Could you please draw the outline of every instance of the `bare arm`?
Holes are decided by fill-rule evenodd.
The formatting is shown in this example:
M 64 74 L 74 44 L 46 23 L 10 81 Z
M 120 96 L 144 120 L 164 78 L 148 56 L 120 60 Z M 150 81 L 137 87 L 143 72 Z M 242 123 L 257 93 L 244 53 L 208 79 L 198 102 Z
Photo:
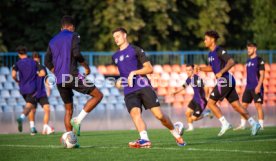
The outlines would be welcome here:
M 90 69 L 87 63 L 85 61 L 79 64 L 85 68 L 85 74 L 88 75 L 89 75 L 91 71 L 90 70 Z
M 232 58 L 228 60 L 227 63 L 224 68 L 220 70 L 221 71 L 215 76 L 217 76 L 218 75 L 219 77 L 220 77 L 226 72 L 230 70 L 235 64 L 234 60 Z M 220 74 L 219 76 L 218 74 L 219 74 Z
M 257 87 L 255 88 L 255 92 L 256 94 L 260 93 L 260 92 L 263 82 L 265 75 L 265 71 L 264 70 L 260 70 L 259 74 L 260 72 L 260 76 Z
M 136 75 L 144 75 L 153 73 L 153 68 L 150 62 L 148 61 L 144 63 L 143 62 L 143 66 L 142 69 L 137 70 L 130 72 L 129 76 L 128 77 L 128 81 L 129 87 L 132 87 L 133 85 L 133 77 Z
M 15 81 L 15 82 L 19 83 L 19 80 L 17 78 L 17 71 L 16 70 L 12 70 L 12 77 Z
M 205 72 L 213 72 L 212 67 L 211 66 L 207 66 L 205 67 L 198 67 L 199 70 Z

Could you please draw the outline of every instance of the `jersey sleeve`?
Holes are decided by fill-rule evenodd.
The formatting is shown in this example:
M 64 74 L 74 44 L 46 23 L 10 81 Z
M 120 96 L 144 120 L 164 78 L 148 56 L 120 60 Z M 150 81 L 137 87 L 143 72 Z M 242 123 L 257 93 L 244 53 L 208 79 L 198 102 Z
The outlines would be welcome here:
M 217 54 L 219 58 L 225 62 L 227 62 L 230 58 L 231 60 L 231 57 L 227 52 L 226 50 L 220 48 L 219 50 L 218 48 Z
M 146 62 L 150 61 L 149 60 L 144 51 L 144 50 L 139 47 L 135 46 L 133 46 L 136 52 L 137 58 L 140 63 L 143 64 Z
M 44 61 L 45 66 L 50 70 L 52 70 L 54 67 L 53 62 L 52 58 L 53 60 L 53 58 L 50 46 L 48 46 Z
M 18 67 L 17 64 L 15 64 L 12 66 L 12 70 L 18 71 Z
M 259 56 L 258 61 L 259 71 L 264 70 L 265 70 L 265 65 L 264 60 L 260 57 Z
M 76 33 L 73 34 L 72 43 L 72 52 L 73 56 L 79 63 L 83 63 L 85 60 L 80 51 L 80 36 Z

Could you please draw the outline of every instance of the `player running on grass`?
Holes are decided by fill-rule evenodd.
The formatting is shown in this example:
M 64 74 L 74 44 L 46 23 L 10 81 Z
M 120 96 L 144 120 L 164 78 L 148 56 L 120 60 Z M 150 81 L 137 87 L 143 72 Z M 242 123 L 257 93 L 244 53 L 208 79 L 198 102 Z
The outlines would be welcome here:
M 55 74 L 57 81 L 57 87 L 59 91 L 60 95 L 62 99 L 65 104 L 65 113 L 64 122 L 66 131 L 72 131 L 72 126 L 78 135 L 80 135 L 80 125 L 82 120 L 86 117 L 88 113 L 92 111 L 101 100 L 103 95 L 93 83 L 85 79 L 80 75 L 78 71 L 77 64 L 80 63 L 85 69 L 86 75 L 90 75 L 90 69 L 80 51 L 80 36 L 74 32 L 75 28 L 72 16 L 64 16 L 61 21 L 61 31 L 55 36 L 50 40 L 45 59 L 45 64 L 47 68 Z M 76 118 L 72 118 L 73 110 L 73 89 L 81 93 L 89 95 L 93 97 L 87 101 L 82 110 Z
M 185 86 L 191 85 L 193 89 L 194 93 L 193 99 L 192 99 L 188 105 L 187 111 L 186 112 L 186 116 L 188 124 L 188 129 L 184 131 L 192 131 L 194 130 L 193 125 L 193 121 L 197 121 L 203 118 L 208 116 L 208 117 L 212 118 L 212 114 L 211 114 L 210 110 L 206 110 L 207 111 L 203 112 L 205 109 L 207 104 L 207 101 L 205 96 L 204 85 L 203 81 L 198 75 L 194 74 L 194 65 L 192 64 L 193 65 L 188 65 L 186 66 L 186 70 L 188 77 L 185 84 L 183 86 L 183 88 L 182 88 L 177 91 L 173 93 L 173 95 L 177 94 L 184 90 L 187 87 Z
M 259 56 L 257 54 L 257 44 L 251 42 L 247 44 L 247 48 L 249 59 L 248 59 L 246 64 L 247 76 L 247 81 L 245 90 L 243 94 L 242 100 L 243 104 L 243 105 L 246 109 L 248 106 L 252 101 L 254 99 L 255 106 L 257 110 L 258 116 L 258 120 L 261 126 L 262 131 L 264 128 L 264 114 L 262 106 L 263 102 L 264 92 L 263 83 L 265 72 L 265 68 L 263 59 Z M 246 121 L 244 118 L 241 118 L 241 123 L 238 127 L 233 130 L 236 130 L 245 129 Z
M 146 76 L 146 74 L 151 74 L 153 71 L 152 65 L 146 56 L 144 51 L 140 48 L 129 43 L 127 39 L 127 31 L 123 28 L 117 28 L 112 32 L 114 40 L 119 49 L 112 57 L 113 62 L 117 65 L 120 73 L 120 78 L 117 82 L 115 86 L 124 88 L 125 100 L 126 106 L 135 125 L 140 135 L 140 139 L 129 143 L 129 147 L 134 148 L 147 148 L 151 147 L 151 142 L 148 136 L 147 132 L 147 128 L 145 123 L 142 117 L 142 104 L 146 110 L 149 109 L 158 120 L 160 120 L 163 125 L 169 129 L 176 141 L 177 145 L 181 146 L 185 146 L 186 144 L 182 138 L 179 133 L 174 127 L 169 117 L 161 111 L 160 104 L 157 96 L 150 84 L 149 80 Z
M 44 123 L 43 127 L 42 134 L 49 134 L 47 135 L 54 133 L 54 129 L 50 126 L 48 125 L 50 117 L 50 108 L 48 99 L 47 95 L 46 90 L 49 91 L 49 86 L 44 86 L 46 85 L 44 83 L 48 82 L 45 80 L 45 76 L 42 77 L 37 77 L 37 81 L 36 100 L 38 104 L 39 103 L 40 104 L 44 111 L 44 115 L 43 122 Z M 29 115 L 30 126 L 31 130 L 31 135 L 35 135 L 37 132 L 36 128 L 35 127 L 35 117 L 36 109 L 32 109 Z M 40 57 L 39 53 L 35 52 L 33 52 L 32 59 L 37 62 L 39 71 L 43 71 L 47 76 L 47 73 L 46 68 L 42 65 L 40 63 Z M 37 108 L 37 103 L 36 105 Z M 44 87 L 48 87 L 46 88 Z
M 251 135 L 256 135 L 260 128 L 260 124 L 253 119 L 249 114 L 247 110 L 243 107 L 239 101 L 238 95 L 235 89 L 235 80 L 233 76 L 228 72 L 230 68 L 234 66 L 235 64 L 234 60 L 227 54 L 227 52 L 216 44 L 217 40 L 220 37 L 216 31 L 207 31 L 205 34 L 205 38 L 204 42 L 206 47 L 210 50 L 208 57 L 208 59 L 210 66 L 204 67 L 199 67 L 199 70 L 206 72 L 213 72 L 216 76 L 217 80 L 217 84 L 211 93 L 207 105 L 212 111 L 215 116 L 219 119 L 222 125 L 221 129 L 218 136 L 222 136 L 226 131 L 232 128 L 231 124 L 226 120 L 221 111 L 216 104 L 218 101 L 222 101 L 225 97 L 228 101 L 237 112 L 248 121 L 251 126 Z
M 26 104 L 23 111 L 20 116 L 20 117 L 17 118 L 18 128 L 19 132 L 22 132 L 23 128 L 23 122 L 25 119 L 29 114 L 31 110 L 35 109 L 37 103 L 36 99 L 37 81 L 37 76 L 45 76 L 45 72 L 43 70 L 39 69 L 39 65 L 32 59 L 27 57 L 27 48 L 24 46 L 18 46 L 17 49 L 18 55 L 20 59 L 20 60 L 16 62 L 12 69 L 12 78 L 18 83 L 19 83 L 20 92 L 24 99 L 26 103 Z M 31 128 L 31 134 L 32 132 L 33 128 L 32 130 Z M 18 73 L 19 75 L 19 80 L 18 77 Z

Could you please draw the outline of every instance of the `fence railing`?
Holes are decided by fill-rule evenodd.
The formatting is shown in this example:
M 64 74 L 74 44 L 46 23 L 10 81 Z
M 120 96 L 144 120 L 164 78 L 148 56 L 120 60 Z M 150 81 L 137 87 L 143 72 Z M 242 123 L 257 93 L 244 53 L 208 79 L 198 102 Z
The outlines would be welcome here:
M 207 64 L 208 51 L 156 51 L 158 52 L 152 51 L 148 51 L 150 52 L 146 52 L 146 53 L 151 61 L 152 64 L 185 64 L 189 63 L 198 64 Z M 111 64 L 111 57 L 114 52 L 82 52 L 82 53 L 89 65 L 106 65 Z M 6 66 L 11 67 L 18 59 L 17 53 L 15 52 L 9 52 L 5 53 L 0 53 L 0 66 Z M 241 63 L 245 63 L 247 59 L 247 51 L 245 50 L 228 50 L 228 54 L 229 54 L 234 58 L 236 62 Z M 259 50 L 258 53 L 264 60 L 266 62 L 271 63 L 269 64 L 276 62 L 276 50 Z M 42 58 L 42 62 L 44 62 L 44 58 L 45 52 L 38 52 L 41 54 Z M 31 55 L 31 52 L 29 52 L 28 55 Z

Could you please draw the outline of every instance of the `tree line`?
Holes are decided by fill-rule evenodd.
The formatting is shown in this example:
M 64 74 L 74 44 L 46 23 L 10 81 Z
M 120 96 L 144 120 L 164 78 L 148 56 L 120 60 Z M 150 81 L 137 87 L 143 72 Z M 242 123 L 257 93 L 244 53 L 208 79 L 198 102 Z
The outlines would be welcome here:
M 219 43 L 229 49 L 245 49 L 246 41 L 255 41 L 260 49 L 276 49 L 276 0 L 167 0 L 58 0 L 1 0 L 0 7 L 0 52 L 15 51 L 16 46 L 23 44 L 27 46 L 29 50 L 45 51 L 51 38 L 60 31 L 60 20 L 63 15 L 69 15 L 73 16 L 76 22 L 76 31 L 81 35 L 81 49 L 84 51 L 113 51 L 117 48 L 114 44 L 111 31 L 117 27 L 123 26 L 128 30 L 130 42 L 142 47 L 148 51 L 168 51 L 191 50 L 200 50 L 204 49 L 203 42 L 203 37 L 206 30 L 217 30 L 221 37 Z

